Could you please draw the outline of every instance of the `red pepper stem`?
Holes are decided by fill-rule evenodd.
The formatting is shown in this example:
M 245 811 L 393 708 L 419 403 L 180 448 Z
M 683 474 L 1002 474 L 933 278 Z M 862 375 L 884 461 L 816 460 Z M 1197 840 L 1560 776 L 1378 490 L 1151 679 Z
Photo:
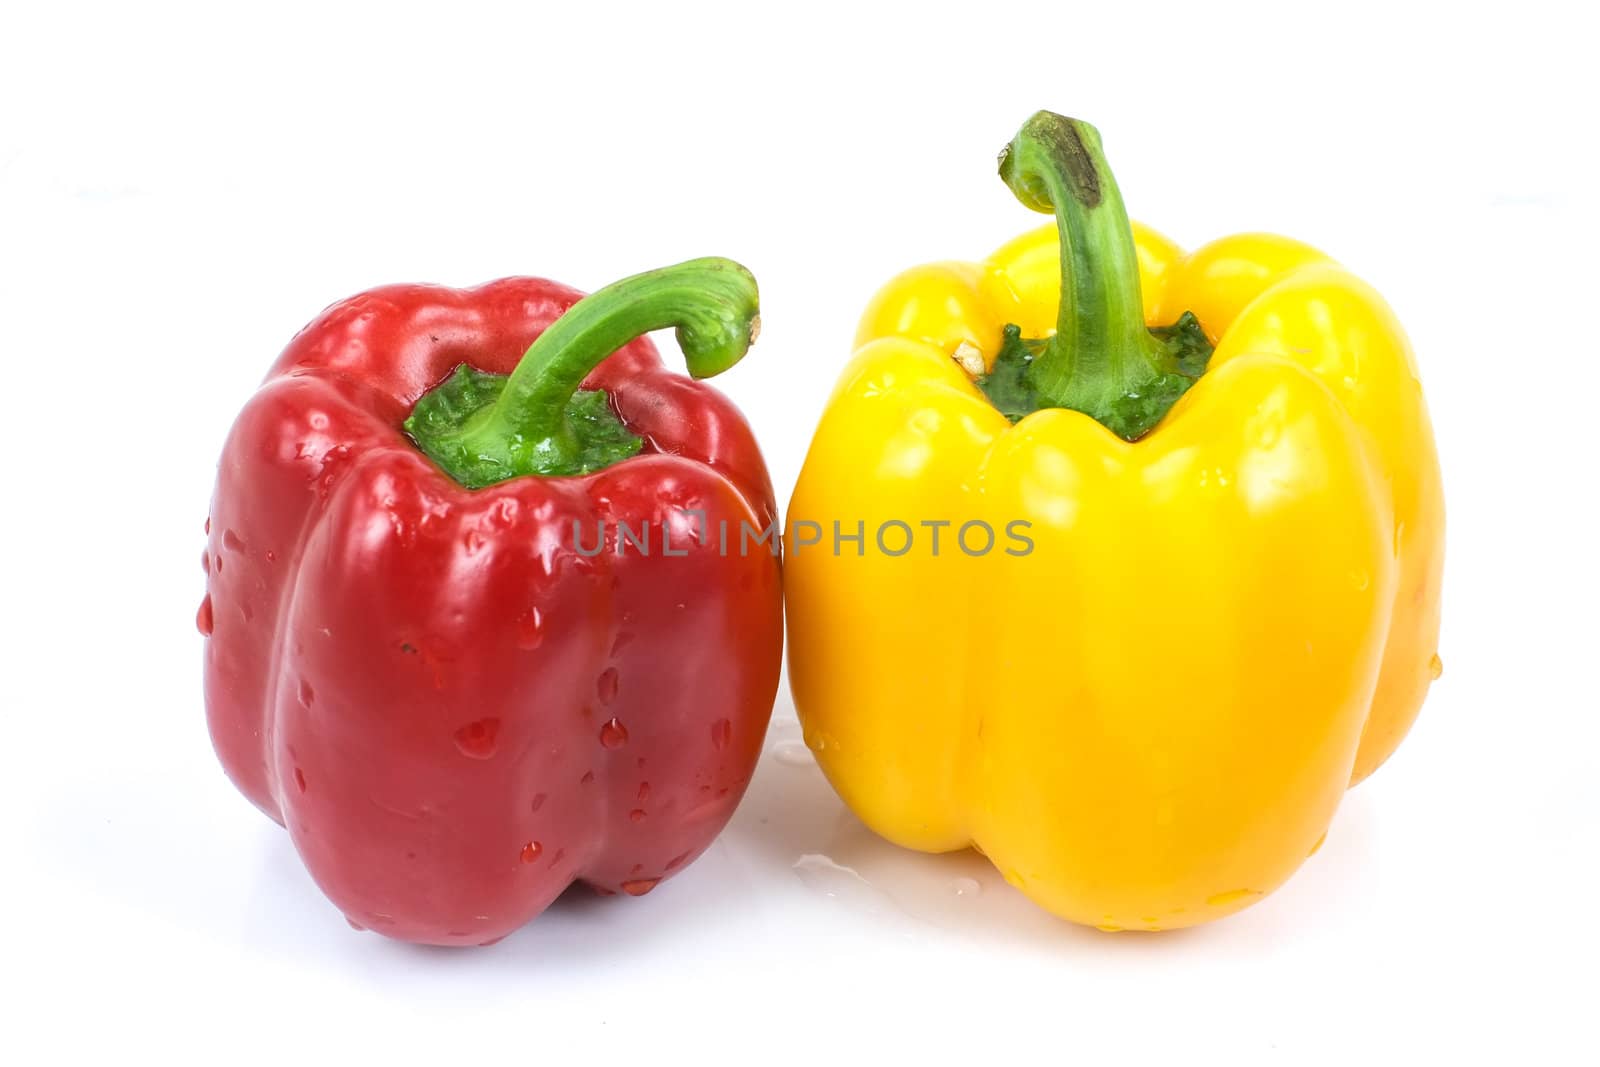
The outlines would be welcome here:
M 573 305 L 531 345 L 511 375 L 490 416 L 474 428 L 474 436 L 499 437 L 517 436 L 527 441 L 548 441 L 557 452 L 573 437 L 567 414 L 570 400 L 596 366 L 628 342 L 648 332 L 674 327 L 691 376 L 698 379 L 718 374 L 740 361 L 759 329 L 757 285 L 749 271 L 731 260 L 712 256 L 642 273 L 608 285 Z

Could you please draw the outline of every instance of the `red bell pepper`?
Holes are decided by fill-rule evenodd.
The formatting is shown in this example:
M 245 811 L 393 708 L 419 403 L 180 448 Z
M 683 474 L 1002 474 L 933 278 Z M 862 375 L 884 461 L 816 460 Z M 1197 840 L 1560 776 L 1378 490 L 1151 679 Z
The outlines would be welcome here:
M 465 290 L 407 284 L 376 289 L 331 306 L 293 339 L 236 421 L 224 448 L 207 531 L 207 595 L 201 607 L 207 713 L 214 746 L 237 788 L 286 829 L 316 882 L 353 924 L 406 940 L 439 944 L 486 944 L 534 918 L 575 880 L 607 893 L 643 894 L 703 852 L 730 817 L 755 767 L 776 688 L 782 647 L 780 567 L 773 538 L 756 539 L 777 522 L 770 480 L 748 424 L 718 391 L 667 371 L 644 332 L 674 325 L 693 376 L 714 374 L 741 358 L 757 326 L 755 281 L 738 264 L 712 258 L 635 276 L 589 297 L 549 281 L 516 277 Z

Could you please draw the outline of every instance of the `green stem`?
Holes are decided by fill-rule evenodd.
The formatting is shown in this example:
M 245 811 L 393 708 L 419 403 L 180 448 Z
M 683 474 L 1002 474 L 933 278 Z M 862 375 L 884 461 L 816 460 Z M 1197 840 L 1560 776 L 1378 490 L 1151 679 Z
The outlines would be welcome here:
M 1098 132 L 1088 123 L 1041 111 L 1030 119 L 1000 156 L 1000 175 L 1023 204 L 1036 211 L 1054 212 L 1059 230 L 1061 287 L 1056 333 L 1048 339 L 1025 342 L 1011 329 L 1005 350 L 1014 361 L 1026 363 L 1025 372 L 1014 367 L 1011 389 L 1025 392 L 1027 397 L 1007 396 L 1019 408 L 1062 407 L 1088 413 L 1128 440 L 1148 432 L 1201 372 L 1211 349 L 1195 350 L 1198 325 L 1190 315 L 1171 328 L 1153 331 L 1145 327 L 1136 248 L 1120 193 L 1103 153 Z M 1025 416 L 1027 410 L 1006 412 Z
M 597 365 L 634 338 L 656 330 L 674 327 L 692 377 L 707 378 L 728 369 L 742 358 L 758 327 L 756 283 L 745 267 L 724 258 L 705 258 L 651 271 L 613 283 L 575 304 L 534 342 L 511 375 L 495 408 L 493 431 L 519 433 L 529 438 L 556 437 L 566 433 L 566 404 Z
M 405 427 L 422 448 L 463 485 L 478 487 L 527 473 L 552 475 L 586 473 L 636 453 L 642 445 L 605 405 L 603 393 L 580 391 L 581 384 L 597 365 L 631 340 L 651 331 L 673 327 L 693 378 L 707 378 L 729 368 L 743 357 L 759 328 L 757 287 L 754 278 L 740 264 L 713 256 L 633 276 L 605 287 L 575 304 L 533 342 L 509 377 L 490 375 L 464 366 L 419 401 Z

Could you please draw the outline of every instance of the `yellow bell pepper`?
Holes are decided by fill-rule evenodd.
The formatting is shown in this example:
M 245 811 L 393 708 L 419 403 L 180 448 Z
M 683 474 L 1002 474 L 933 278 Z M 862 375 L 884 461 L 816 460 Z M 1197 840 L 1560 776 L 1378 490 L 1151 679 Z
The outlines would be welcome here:
M 807 741 L 831 783 L 863 822 L 894 843 L 930 852 L 976 847 L 1022 892 L 1057 915 L 1105 929 L 1167 929 L 1207 922 L 1246 907 L 1284 882 L 1321 843 L 1344 790 L 1381 765 L 1407 732 L 1441 663 L 1436 653 L 1443 554 L 1443 499 L 1432 433 L 1413 356 L 1399 322 L 1377 293 L 1316 249 L 1278 236 L 1234 235 L 1190 253 L 1128 219 L 1092 126 L 1040 112 L 1002 154 L 1001 175 L 1027 206 L 1056 213 L 1056 224 L 1016 238 L 982 263 L 944 263 L 913 269 L 890 282 L 864 313 L 855 353 L 823 414 L 790 505 L 786 570 L 791 685 Z

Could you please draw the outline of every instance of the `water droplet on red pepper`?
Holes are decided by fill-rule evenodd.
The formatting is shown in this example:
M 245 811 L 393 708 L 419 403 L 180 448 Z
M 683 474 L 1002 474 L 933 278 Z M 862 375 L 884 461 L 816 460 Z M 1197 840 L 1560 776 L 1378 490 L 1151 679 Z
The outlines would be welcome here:
M 307 784 L 305 776 L 302 769 L 297 767 L 294 772 L 294 776 L 297 788 L 301 793 L 305 793 L 307 789 Z
M 687 859 L 689 854 L 686 852 L 679 854 L 668 861 L 665 868 L 668 872 L 674 870 L 681 866 Z
M 241 538 L 231 528 L 225 531 L 223 538 L 223 544 L 226 549 L 232 551 L 240 551 L 244 549 L 245 545 Z
M 205 519 L 204 528 L 204 532 L 209 535 L 211 525 L 211 521 L 209 516 Z
M 491 717 L 469 723 L 456 731 L 454 737 L 458 749 L 466 756 L 477 759 L 489 759 L 495 754 L 499 720 Z
M 532 864 L 538 859 L 542 852 L 542 847 L 540 843 L 536 841 L 529 841 L 522 849 L 520 854 L 521 862 L 525 864 Z
M 617 694 L 619 686 L 619 677 L 616 668 L 606 668 L 599 676 L 597 680 L 597 691 L 598 697 L 602 704 L 608 704 L 612 702 Z
M 725 749 L 731 740 L 732 732 L 732 725 L 730 719 L 722 718 L 713 723 L 711 729 L 711 736 L 714 747 L 719 750 Z
M 543 641 L 543 625 L 541 613 L 537 607 L 533 607 L 519 616 L 516 626 L 516 640 L 519 647 L 526 650 L 537 648 Z
M 200 634 L 208 637 L 212 634 L 214 623 L 211 597 L 207 594 L 201 603 L 196 616 L 196 625 Z
M 350 928 L 358 932 L 363 932 L 367 929 L 362 925 L 352 918 L 346 915 L 346 921 Z
M 590 784 L 594 779 L 594 772 L 591 770 L 585 773 L 580 780 L 580 784 Z
M 602 745 L 607 748 L 614 749 L 622 747 L 628 740 L 628 733 L 626 728 L 614 717 L 602 725 L 599 735 Z
M 620 631 L 617 635 L 611 649 L 611 655 L 614 657 L 623 649 L 633 641 L 635 636 L 631 631 Z
M 204 573 L 209 574 L 211 569 L 210 564 L 210 556 L 208 550 L 202 550 L 202 569 Z
M 546 794 L 540 793 L 535 795 L 531 803 L 530 811 L 537 812 L 543 805 L 547 798 Z
M 634 896 L 641 896 L 651 891 L 659 882 L 660 878 L 650 878 L 646 879 L 631 879 L 623 882 L 621 886 L 624 892 Z
M 315 696 L 313 688 L 308 681 L 302 679 L 298 688 L 298 698 L 301 704 L 306 708 L 310 708 L 314 702 Z
M 275 552 L 271 550 L 267 550 L 265 553 L 265 560 L 269 563 L 275 563 L 277 558 Z
M 516 523 L 518 512 L 518 505 L 516 500 L 509 498 L 502 498 L 488 510 L 486 517 L 491 526 L 498 530 L 504 531 Z
M 635 808 L 629 814 L 629 821 L 636 823 L 642 821 L 646 816 L 646 812 L 642 809 Z
M 648 782 L 641 782 L 638 788 L 636 798 L 638 802 L 642 803 L 648 800 L 650 793 L 650 786 Z

